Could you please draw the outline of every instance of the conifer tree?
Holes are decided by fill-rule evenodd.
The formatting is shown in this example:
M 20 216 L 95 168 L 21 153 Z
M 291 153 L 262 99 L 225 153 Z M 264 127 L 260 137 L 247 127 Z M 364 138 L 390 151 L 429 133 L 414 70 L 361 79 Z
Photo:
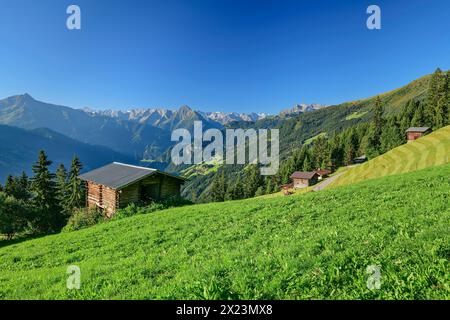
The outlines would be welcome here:
M 373 112 L 373 116 L 370 129 L 369 130 L 368 143 L 367 150 L 368 156 L 372 158 L 380 154 L 381 152 L 380 145 L 381 147 L 381 135 L 383 130 L 384 122 L 383 116 L 384 110 L 381 101 L 378 96 L 375 101 Z
M 313 170 L 313 164 L 311 160 L 311 157 L 308 151 L 305 155 L 305 156 L 302 168 L 303 171 L 308 172 L 312 170 Z
M 242 183 L 240 174 L 238 174 L 236 180 L 236 181 L 232 189 L 232 199 L 235 200 L 242 199 L 243 197 L 243 195 L 244 187 Z
M 15 197 L 17 189 L 16 182 L 16 181 L 12 175 L 8 175 L 6 180 L 5 187 L 5 193 L 9 196 Z
M 79 178 L 80 173 L 83 167 L 82 164 L 77 156 L 74 156 L 72 160 L 71 166 L 68 177 L 67 192 L 67 200 L 65 208 L 66 212 L 72 212 L 75 208 L 79 208 L 83 207 L 85 199 L 85 190 L 83 182 Z
M 264 195 L 265 193 L 263 186 L 259 186 L 257 190 L 256 191 L 254 196 L 256 197 Z
M 418 127 L 420 127 L 430 125 L 428 121 L 427 123 L 425 112 L 424 103 L 422 103 L 418 102 L 416 106 L 416 111 L 415 109 L 414 115 L 411 122 L 411 126 Z
M 214 202 L 222 202 L 225 200 L 225 196 L 227 191 L 227 187 L 225 177 L 224 171 L 222 169 L 222 172 L 216 175 L 211 186 L 210 197 L 211 201 Z
M 69 192 L 68 178 L 68 174 L 66 169 L 64 165 L 60 164 L 57 169 L 56 174 L 56 196 L 60 206 L 65 214 L 70 214 L 70 209 L 68 206 L 69 198 L 68 190 Z
M 18 193 L 17 191 L 16 197 L 18 200 L 22 200 L 26 201 L 30 199 L 30 190 L 29 192 L 30 186 L 30 182 L 28 177 L 26 173 L 23 171 L 20 177 L 18 178 L 16 183 L 18 187 Z
M 244 197 L 247 198 L 254 197 L 257 190 L 262 184 L 262 178 L 260 172 L 260 171 L 257 165 L 250 165 L 248 170 L 245 176 L 244 191 Z
M 442 85 L 443 75 L 442 70 L 438 68 L 432 75 L 430 80 L 426 104 L 426 108 L 424 108 L 423 118 L 422 118 L 424 126 L 430 126 L 430 127 L 434 126 L 434 121 L 436 120 L 436 116 L 435 112 L 439 102 L 441 100 L 442 90 Z
M 450 125 L 450 69 L 446 74 L 445 94 L 446 104 L 446 108 L 447 114 L 446 119 L 445 126 Z
M 39 216 L 38 227 L 41 231 L 49 231 L 56 230 L 61 227 L 62 227 L 64 222 L 59 211 L 56 196 L 56 187 L 54 179 L 56 177 L 50 172 L 49 168 L 53 161 L 48 160 L 47 156 L 43 150 L 40 150 L 38 161 L 32 167 L 34 174 L 31 184 L 31 189 L 34 195 L 33 200 L 34 205 L 40 212 Z
M 441 84 L 438 89 L 437 92 L 438 97 L 436 102 L 434 113 L 434 125 L 436 129 L 440 128 L 448 124 L 450 104 L 449 101 L 450 92 L 449 81 L 450 81 L 449 76 L 449 72 L 442 75 Z
M 355 132 L 355 130 L 351 129 L 350 129 L 346 131 L 346 136 L 344 139 L 344 164 L 349 165 L 353 164 L 353 161 L 357 154 L 357 138 Z
M 399 126 L 395 120 L 395 118 L 391 118 L 387 123 L 381 135 L 381 139 L 380 152 L 384 153 L 402 144 L 403 144 L 404 140 L 403 141 L 402 135 L 400 131 Z
M 343 165 L 344 159 L 344 148 L 342 144 L 343 142 L 340 135 L 335 134 L 332 139 L 331 144 L 330 158 L 332 170 L 339 167 Z
M 270 194 L 274 192 L 275 192 L 275 188 L 274 181 L 272 178 L 267 178 L 266 181 L 266 185 L 265 194 Z

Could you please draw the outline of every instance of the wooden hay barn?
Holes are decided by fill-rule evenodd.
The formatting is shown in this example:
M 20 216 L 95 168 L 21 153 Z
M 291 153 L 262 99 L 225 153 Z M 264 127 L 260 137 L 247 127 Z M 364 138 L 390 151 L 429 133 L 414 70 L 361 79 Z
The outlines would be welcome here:
M 328 177 L 332 172 L 331 170 L 325 169 L 320 169 L 320 168 L 315 171 L 318 175 L 318 180 L 321 180 Z
M 295 189 L 305 188 L 316 183 L 317 182 L 319 177 L 318 173 L 314 172 L 294 172 L 290 177 L 293 181 L 293 185 Z
M 86 205 L 90 208 L 100 208 L 109 217 L 113 216 L 117 209 L 123 208 L 132 203 L 148 203 L 155 200 L 161 200 L 176 196 L 180 196 L 181 185 L 184 183 L 185 179 L 153 169 L 114 162 L 110 164 L 92 171 L 82 174 L 79 178 L 86 182 Z
M 426 127 L 412 127 L 406 130 L 407 138 L 408 143 L 413 141 L 429 133 L 431 133 L 432 130 L 430 128 Z

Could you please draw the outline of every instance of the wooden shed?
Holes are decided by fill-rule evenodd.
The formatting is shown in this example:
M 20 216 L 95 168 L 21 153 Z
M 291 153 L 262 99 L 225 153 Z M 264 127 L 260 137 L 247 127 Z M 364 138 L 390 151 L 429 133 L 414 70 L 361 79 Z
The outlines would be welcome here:
M 318 174 L 318 180 L 321 180 L 328 177 L 332 172 L 331 170 L 325 169 L 320 169 L 320 168 L 314 171 Z
M 301 188 L 305 188 L 316 183 L 318 179 L 319 176 L 317 172 L 294 172 L 290 177 L 293 181 L 293 187 L 297 189 Z
M 102 209 L 108 217 L 113 216 L 117 209 L 123 208 L 130 204 L 139 202 L 146 203 L 157 200 L 161 200 L 176 196 L 180 196 L 180 189 L 185 180 L 183 178 L 159 171 L 155 169 L 114 162 L 110 164 L 92 171 L 82 174 L 79 178 L 86 182 L 86 201 L 87 207 L 91 208 L 96 207 Z
M 408 143 L 417 139 L 431 132 L 432 130 L 428 127 L 412 127 L 406 130 L 407 138 Z

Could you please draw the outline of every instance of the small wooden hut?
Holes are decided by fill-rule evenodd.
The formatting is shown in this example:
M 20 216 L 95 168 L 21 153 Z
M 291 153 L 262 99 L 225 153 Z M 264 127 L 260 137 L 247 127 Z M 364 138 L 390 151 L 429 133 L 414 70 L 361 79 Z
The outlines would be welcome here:
M 159 171 L 155 169 L 130 165 L 115 162 L 92 171 L 82 174 L 79 178 L 86 182 L 86 201 L 87 207 L 91 208 L 96 207 L 102 209 L 108 217 L 113 216 L 117 209 L 123 208 L 130 204 L 139 202 L 148 203 L 152 201 L 165 199 L 176 196 L 180 196 L 180 189 L 185 180 L 183 178 Z
M 413 141 L 431 132 L 432 131 L 430 128 L 426 127 L 412 127 L 406 130 L 407 138 L 408 143 Z
M 294 188 L 298 189 L 303 188 L 305 188 L 316 183 L 319 177 L 318 173 L 314 172 L 295 172 L 289 177 L 292 179 Z

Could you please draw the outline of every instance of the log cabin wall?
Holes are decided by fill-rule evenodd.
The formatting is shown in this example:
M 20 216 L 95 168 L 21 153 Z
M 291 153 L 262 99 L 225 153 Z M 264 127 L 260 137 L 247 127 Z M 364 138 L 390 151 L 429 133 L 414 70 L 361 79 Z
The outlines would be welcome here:
M 123 208 L 127 206 L 129 204 L 134 202 L 138 202 L 140 199 L 140 187 L 139 183 L 135 183 L 126 187 L 119 191 L 119 208 Z
M 87 184 L 87 208 L 99 208 L 105 211 L 106 216 L 110 218 L 118 209 L 123 208 L 132 203 L 136 203 L 140 201 L 148 201 L 165 199 L 176 196 L 180 196 L 180 190 L 182 182 L 178 179 L 158 173 L 129 185 L 120 190 L 113 189 L 107 186 L 88 181 Z
M 105 211 L 105 213 L 109 218 L 114 214 L 118 207 L 117 206 L 117 191 L 109 187 L 103 185 L 102 190 L 102 202 L 103 206 L 102 207 Z
M 407 137 L 408 142 L 413 141 L 423 136 L 425 134 L 418 132 L 408 132 Z
M 160 198 L 168 198 L 176 196 L 180 196 L 180 192 L 181 184 L 180 180 L 167 176 L 162 176 L 162 183 L 161 187 Z
M 105 211 L 105 214 L 110 218 L 117 208 L 117 195 L 116 190 L 112 189 L 112 188 L 91 182 L 87 182 L 87 208 L 99 208 Z
M 310 182 L 309 181 L 308 179 L 301 179 L 293 178 L 294 188 L 304 188 L 308 187 Z
M 92 182 L 87 182 L 87 207 L 90 208 L 101 207 L 102 205 L 102 185 L 97 184 Z

